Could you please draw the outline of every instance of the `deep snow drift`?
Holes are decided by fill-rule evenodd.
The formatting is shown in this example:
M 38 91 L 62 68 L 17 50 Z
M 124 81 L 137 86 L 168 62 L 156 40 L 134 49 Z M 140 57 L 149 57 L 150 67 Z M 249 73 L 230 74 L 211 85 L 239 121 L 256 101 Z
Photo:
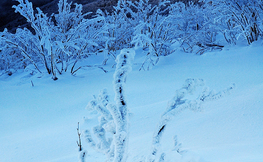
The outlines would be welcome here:
M 205 80 L 207 86 L 216 91 L 221 91 L 235 83 L 236 87 L 232 92 L 217 100 L 204 103 L 200 112 L 186 110 L 179 113 L 169 122 L 161 140 L 160 151 L 166 153 L 165 162 L 263 162 L 263 57 L 262 53 L 263 47 L 257 44 L 252 44 L 251 46 L 226 48 L 222 51 L 214 52 L 209 52 L 201 56 L 184 53 L 177 51 L 168 57 L 162 57 L 159 63 L 149 71 L 138 71 L 141 62 L 144 58 L 139 50 L 137 51 L 132 72 L 128 75 L 126 87 L 126 97 L 130 114 L 130 128 L 128 152 L 128 162 L 135 162 L 146 161 L 150 153 L 153 134 L 162 114 L 166 109 L 168 101 L 172 99 L 176 90 L 181 88 L 187 78 L 200 78 Z M 53 81 L 47 74 L 41 77 L 35 76 L 30 76 L 26 73 L 17 73 L 10 77 L 2 75 L 0 81 L 0 162 L 77 162 L 79 154 L 76 142 L 78 138 L 76 128 L 79 121 L 82 132 L 98 120 L 90 116 L 85 108 L 89 101 L 103 89 L 107 88 L 112 102 L 114 102 L 113 79 L 114 70 L 110 64 L 105 75 L 100 69 L 81 70 L 75 77 L 68 74 L 59 76 L 59 80 Z M 83 146 L 87 153 L 86 161 L 99 162 L 105 161 L 105 157 L 88 147 L 83 137 Z M 178 152 L 174 147 L 174 139 L 175 134 L 181 146 Z

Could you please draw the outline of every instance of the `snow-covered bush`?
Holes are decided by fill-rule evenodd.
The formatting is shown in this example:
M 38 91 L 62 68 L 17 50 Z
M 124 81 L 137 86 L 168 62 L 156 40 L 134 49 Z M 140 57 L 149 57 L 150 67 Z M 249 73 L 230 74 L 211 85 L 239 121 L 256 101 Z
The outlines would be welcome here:
M 105 16 L 107 21 L 110 25 L 109 31 L 109 35 L 110 39 L 107 45 L 107 50 L 108 48 L 109 52 L 113 51 L 115 54 L 116 50 L 120 50 L 124 48 L 131 48 L 131 41 L 133 34 L 134 28 L 136 24 L 132 18 L 128 16 L 132 11 L 129 7 L 127 2 L 125 1 L 119 0 L 116 6 L 113 6 L 114 10 L 111 14 L 106 12 L 106 16 Z
M 55 31 L 53 36 L 56 40 L 55 44 L 59 53 L 57 58 L 61 68 L 58 70 L 61 74 L 63 70 L 67 71 L 69 64 L 73 64 L 70 71 L 73 74 L 82 67 L 76 67 L 76 65 L 79 60 L 87 58 L 91 55 L 95 55 L 105 47 L 105 43 L 108 37 L 107 32 L 108 27 L 105 22 L 105 19 L 102 14 L 100 10 L 98 10 L 94 18 L 90 19 L 85 19 L 84 16 L 90 13 L 82 14 L 82 5 L 75 4 L 75 9 L 73 13 L 71 10 L 71 4 L 67 3 L 67 0 L 60 0 L 59 5 L 59 13 L 54 15 L 55 17 L 55 21 L 56 25 L 54 27 Z
M 134 8 L 135 12 L 132 12 L 132 17 L 138 22 L 135 28 L 134 35 L 132 43 L 137 47 L 142 47 L 146 53 L 146 57 L 140 69 L 150 68 L 150 66 L 154 66 L 159 60 L 159 56 L 167 56 L 173 52 L 172 45 L 175 41 L 173 34 L 173 28 L 171 25 L 173 21 L 167 13 L 169 9 L 169 1 L 161 1 L 156 5 L 152 6 L 149 2 L 149 0 L 141 0 L 138 2 L 134 2 L 128 1 L 130 8 Z
M 53 41 L 52 41 L 50 33 L 50 29 L 52 29 L 52 23 L 50 19 L 38 8 L 37 7 L 37 12 L 35 15 L 34 12 L 33 5 L 28 0 L 22 1 L 24 0 L 16 0 L 20 3 L 16 6 L 12 7 L 15 8 L 15 12 L 19 12 L 22 16 L 26 18 L 28 22 L 30 22 L 31 26 L 33 29 L 35 33 L 33 34 L 32 32 L 28 31 L 26 35 L 23 36 L 27 39 L 32 39 L 33 41 L 32 40 L 33 45 L 31 50 L 35 51 L 36 55 L 38 55 L 43 61 L 46 69 L 48 73 L 52 73 L 53 77 L 52 77 L 54 80 L 58 78 L 56 77 L 55 64 L 55 59 L 54 54 L 52 50 L 52 45 Z M 39 61 L 39 58 L 35 60 Z M 19 33 L 16 34 L 19 35 Z M 31 55 L 31 53 L 28 54 Z M 23 29 L 26 30 L 28 29 Z M 24 44 L 24 39 L 23 42 Z
M 106 90 L 102 91 L 96 99 L 96 97 L 88 104 L 87 109 L 92 112 L 95 112 L 99 114 L 99 124 L 93 128 L 93 133 L 88 130 L 85 131 L 85 136 L 86 140 L 91 147 L 103 153 L 107 156 L 108 161 L 118 162 L 122 162 L 126 161 L 126 152 L 128 140 L 128 113 L 127 102 L 125 94 L 125 85 L 128 72 L 131 71 L 132 61 L 135 54 L 133 50 L 123 49 L 117 57 L 117 61 L 116 70 L 114 74 L 114 81 L 113 81 L 115 93 L 115 100 L 116 104 L 109 103 L 109 96 Z M 97 141 L 93 139 L 92 134 L 93 134 L 97 137 Z
M 204 5 L 198 5 L 193 3 L 189 3 L 188 6 L 181 2 L 178 2 L 169 6 L 171 7 L 169 15 L 170 19 L 173 19 L 172 24 L 173 28 L 175 28 L 174 34 L 174 38 L 179 42 L 181 48 L 186 52 L 194 52 L 198 54 L 202 54 L 209 50 L 220 49 L 224 47 L 220 44 L 216 38 L 218 31 L 217 27 L 214 23 L 214 15 L 210 13 L 210 8 Z
M 0 69 L 3 70 L 10 75 L 15 71 L 19 69 L 24 69 L 30 64 L 34 65 L 35 69 L 39 72 L 41 73 L 40 68 L 39 70 L 38 60 L 39 58 L 31 47 L 34 46 L 33 40 L 34 42 L 34 40 L 31 36 L 31 40 L 28 36 L 28 33 L 30 33 L 30 31 L 26 29 L 22 30 L 23 29 L 17 29 L 16 32 L 18 34 L 14 34 L 10 33 L 5 29 L 4 31 L 0 33 L 0 63 L 1 61 Z
M 170 121 L 177 115 L 181 112 L 187 109 L 189 109 L 195 111 L 199 111 L 202 109 L 202 105 L 204 102 L 211 101 L 221 98 L 228 94 L 235 86 L 235 84 L 224 90 L 216 93 L 215 91 L 210 91 L 208 87 L 205 87 L 201 93 L 194 96 L 190 96 L 188 95 L 193 95 L 197 88 L 200 87 L 204 87 L 205 84 L 203 79 L 187 79 L 181 89 L 176 90 L 176 93 L 172 100 L 169 102 L 166 110 L 161 116 L 161 118 L 154 133 L 153 137 L 151 154 L 149 157 L 149 162 L 154 162 L 158 160 L 156 159 L 164 159 L 165 153 L 159 153 L 160 147 L 160 142 L 163 134 L 169 121 Z M 175 147 L 180 147 L 180 144 L 177 143 L 177 139 L 178 138 L 174 137 L 175 143 Z M 179 154 L 178 148 L 175 148 Z M 158 154 L 161 157 L 157 158 Z
M 223 0 L 218 0 L 214 1 L 206 1 L 206 3 L 210 5 L 212 9 L 212 12 L 216 15 L 215 19 L 215 23 L 220 26 L 223 33 L 227 42 L 235 44 L 240 38 L 246 40 L 248 44 L 258 40 L 262 35 L 262 27 L 263 5 L 261 0 L 244 0 L 246 1 L 234 0 L 227 1 Z
M 167 56 L 176 50 L 175 46 L 179 44 L 178 48 L 182 49 L 186 52 L 194 52 L 198 54 L 203 54 L 204 52 L 223 48 L 225 43 L 236 44 L 237 41 L 244 39 L 249 44 L 262 38 L 263 22 L 262 24 L 263 8 L 263 3 L 259 0 L 246 1 L 232 0 L 228 1 L 222 0 L 203 0 L 199 3 L 188 3 L 177 2 L 172 4 L 168 1 L 162 0 L 156 5 L 152 5 L 149 0 L 129 1 L 120 0 L 111 13 L 104 11 L 98 10 L 94 17 L 87 19 L 85 17 L 88 13 L 82 14 L 82 5 L 76 4 L 73 6 L 65 0 L 58 0 L 58 13 L 49 16 L 43 13 L 39 8 L 33 9 L 32 3 L 27 0 L 15 0 L 20 3 L 12 8 L 19 13 L 31 24 L 31 29 L 17 29 L 15 34 L 11 34 L 6 30 L 0 33 L 0 69 L 10 74 L 18 69 L 23 69 L 28 68 L 35 72 L 43 73 L 43 68 L 48 74 L 52 74 L 52 79 L 57 80 L 57 73 L 61 74 L 68 71 L 73 75 L 80 69 L 86 67 L 98 67 L 104 69 L 99 65 L 86 65 L 83 60 L 87 59 L 92 55 L 105 55 L 101 65 L 106 64 L 108 59 L 116 59 L 116 51 L 125 48 L 142 47 L 145 55 L 145 58 L 140 69 L 149 69 L 158 63 L 160 56 Z M 225 42 L 221 42 L 225 38 Z M 81 60 L 82 64 L 78 64 Z
M 105 21 L 108 27 L 107 29 L 108 35 L 107 33 L 108 38 L 106 41 L 104 51 L 106 55 L 105 56 L 104 64 L 106 64 L 107 60 L 113 58 L 115 61 L 116 57 L 116 52 L 124 48 L 131 48 L 132 46 L 131 42 L 133 35 L 135 25 L 135 21 L 130 17 L 129 17 L 131 9 L 126 5 L 129 4 L 125 1 L 119 0 L 116 6 L 113 6 L 113 11 L 110 13 L 106 11 L 105 12 L 101 12 L 104 17 L 105 17 Z
M 134 51 L 124 49 L 117 58 L 117 63 L 116 70 L 114 74 L 114 80 L 115 98 L 116 104 L 111 104 L 109 101 L 109 96 L 105 88 L 96 98 L 94 95 L 94 100 L 90 101 L 87 108 L 91 114 L 97 114 L 99 123 L 97 126 L 93 127 L 93 134 L 88 130 L 85 131 L 85 138 L 90 147 L 91 147 L 107 156 L 107 161 L 120 162 L 126 161 L 126 155 L 128 139 L 128 115 L 127 102 L 124 89 L 125 81 L 126 83 L 127 73 L 131 70 L 132 64 L 132 60 L 134 56 Z M 152 149 L 148 158 L 147 161 L 152 162 L 158 161 L 161 162 L 165 161 L 166 152 L 160 152 L 161 148 L 161 138 L 169 122 L 177 115 L 181 112 L 187 109 L 198 112 L 202 110 L 202 104 L 208 101 L 212 101 L 223 97 L 231 92 L 235 87 L 235 83 L 228 88 L 219 92 L 216 92 L 206 87 L 203 79 L 187 79 L 181 89 L 176 90 L 176 94 L 168 104 L 167 108 L 161 116 L 161 118 L 154 132 L 152 142 Z M 176 136 L 174 136 L 174 146 L 173 150 L 180 154 L 181 152 L 181 143 L 179 143 Z M 93 135 L 97 136 L 97 140 L 94 140 Z M 203 86 L 203 89 L 198 88 Z M 200 92 L 199 95 L 196 91 Z
M 110 26 L 109 31 L 109 35 L 110 39 L 107 43 L 107 49 L 110 56 L 117 50 L 124 48 L 137 47 L 141 47 L 144 49 L 146 57 L 140 69 L 149 68 L 154 65 L 158 62 L 160 56 L 165 56 L 171 54 L 173 51 L 172 44 L 175 42 L 173 28 L 171 27 L 171 23 L 172 19 L 168 18 L 167 14 L 169 9 L 169 1 L 162 1 L 156 5 L 150 5 L 149 0 L 131 1 L 124 1 L 120 0 L 116 6 L 114 6 L 114 11 L 110 14 L 106 12 L 105 14 L 106 20 Z
M 71 11 L 71 3 L 68 3 L 67 0 L 60 0 L 58 4 L 58 14 L 52 14 L 50 18 L 38 8 L 36 10 L 36 14 L 33 8 L 32 3 L 27 0 L 16 0 L 20 3 L 16 6 L 12 6 L 15 8 L 15 12 L 19 12 L 31 25 L 33 31 L 26 29 L 18 29 L 16 34 L 10 34 L 5 30 L 1 35 L 0 40 L 1 50 L 2 52 L 9 51 L 4 55 L 11 57 L 13 57 L 12 53 L 21 53 L 23 57 L 24 57 L 32 63 L 39 72 L 43 65 L 49 74 L 52 74 L 52 79 L 57 80 L 57 72 L 61 73 L 66 71 L 71 63 L 71 73 L 73 74 L 80 68 L 76 68 L 76 64 L 81 58 L 85 58 L 92 54 L 95 54 L 100 48 L 104 48 L 107 36 L 105 33 L 107 32 L 107 27 L 105 24 L 104 17 L 98 14 L 94 19 L 84 19 L 85 14 L 82 14 L 82 5 L 75 4 L 75 9 Z M 16 58 L 20 60 L 24 58 Z

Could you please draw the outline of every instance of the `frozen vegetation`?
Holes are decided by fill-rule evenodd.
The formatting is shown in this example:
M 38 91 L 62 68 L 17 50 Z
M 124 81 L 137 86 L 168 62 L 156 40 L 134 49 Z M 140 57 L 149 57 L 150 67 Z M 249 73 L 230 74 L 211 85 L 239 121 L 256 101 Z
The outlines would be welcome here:
M 69 72 L 74 75 L 81 70 L 95 67 L 107 72 L 103 67 L 111 60 L 115 60 L 117 55 L 116 52 L 124 48 L 142 48 L 145 58 L 141 65 L 140 70 L 149 70 L 158 63 L 160 59 L 173 53 L 177 50 L 183 51 L 187 53 L 195 53 L 201 55 L 208 51 L 221 50 L 227 45 L 236 45 L 242 42 L 249 45 L 255 41 L 261 41 L 263 27 L 262 23 L 263 7 L 261 0 L 246 1 L 230 0 L 232 1 L 217 0 L 213 1 L 203 0 L 197 4 L 191 3 L 185 4 L 181 2 L 170 4 L 170 2 L 162 0 L 156 5 L 150 5 L 149 0 L 129 1 L 119 1 L 112 12 L 97 10 L 96 14 L 90 19 L 85 18 L 91 13 L 83 13 L 81 4 L 72 4 L 67 2 L 67 0 L 59 0 L 58 5 L 58 12 L 49 16 L 42 12 L 40 8 L 34 9 L 33 4 L 27 0 L 17 0 L 20 4 L 12 6 L 16 12 L 22 15 L 31 25 L 31 29 L 23 28 L 18 28 L 15 34 L 8 32 L 7 29 L 0 33 L 0 67 L 1 73 L 11 75 L 19 70 L 24 70 L 29 71 L 33 74 L 40 74 L 47 73 L 51 75 L 53 80 L 57 80 L 59 75 Z M 99 62 L 96 64 L 90 61 L 92 57 L 96 57 Z
M 98 10 L 94 19 L 85 19 L 87 13 L 82 13 L 82 5 L 78 4 L 73 5 L 64 0 L 58 1 L 59 11 L 49 17 L 39 9 L 33 10 L 32 4 L 26 0 L 17 0 L 20 4 L 13 7 L 31 23 L 31 29 L 18 29 L 14 35 L 6 30 L 0 33 L 0 146 L 0 162 L 77 162 L 187 162 L 263 162 L 263 156 L 263 84 L 262 25 L 263 7 L 261 1 L 226 1 L 220 0 L 186 4 L 180 2 L 171 4 L 167 1 L 161 1 L 155 6 L 150 5 L 147 0 L 141 0 L 137 2 L 119 1 L 112 13 Z

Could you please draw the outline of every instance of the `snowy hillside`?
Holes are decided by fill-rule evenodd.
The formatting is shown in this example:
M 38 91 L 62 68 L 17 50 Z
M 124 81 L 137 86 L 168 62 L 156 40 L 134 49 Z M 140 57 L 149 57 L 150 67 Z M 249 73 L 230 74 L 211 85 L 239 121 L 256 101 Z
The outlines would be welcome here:
M 187 78 L 204 79 L 207 87 L 218 92 L 227 88 L 234 83 L 236 87 L 229 94 L 225 94 L 222 98 L 204 103 L 200 111 L 185 110 L 175 115 L 173 119 L 168 123 L 160 143 L 159 153 L 165 152 L 164 162 L 263 162 L 263 63 L 262 46 L 256 43 L 249 46 L 224 48 L 221 52 L 209 52 L 201 56 L 177 51 L 173 54 L 162 58 L 158 64 L 148 71 L 138 71 L 140 64 L 144 58 L 137 49 L 132 72 L 128 74 L 126 89 L 126 98 L 130 113 L 128 155 L 128 162 L 145 162 L 151 153 L 153 134 L 161 118 L 167 107 L 167 103 L 174 97 L 176 90 L 181 88 Z M 107 74 L 97 68 L 79 71 L 76 76 L 65 74 L 61 75 L 57 81 L 51 80 L 49 75 L 37 76 L 31 76 L 25 73 L 16 73 L 12 76 L 2 75 L 0 81 L 0 162 L 74 162 L 79 161 L 79 155 L 77 143 L 78 137 L 76 128 L 79 121 L 82 134 L 97 121 L 96 115 L 89 114 L 85 108 L 89 101 L 103 89 L 107 88 L 111 102 L 114 102 L 113 77 L 114 69 L 109 65 Z M 105 162 L 106 157 L 90 148 L 82 135 L 83 148 L 87 151 L 86 162 Z M 176 134 L 178 143 L 175 147 L 173 138 Z

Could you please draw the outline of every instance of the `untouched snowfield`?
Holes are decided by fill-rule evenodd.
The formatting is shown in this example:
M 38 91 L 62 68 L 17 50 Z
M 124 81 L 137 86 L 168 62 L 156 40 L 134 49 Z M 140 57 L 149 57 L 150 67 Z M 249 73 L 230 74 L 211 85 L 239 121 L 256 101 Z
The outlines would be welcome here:
M 206 85 L 217 92 L 227 88 L 235 82 L 235 89 L 220 99 L 204 103 L 201 112 L 186 110 L 176 115 L 168 124 L 161 141 L 160 151 L 166 153 L 165 162 L 263 162 L 263 47 L 258 44 L 252 44 L 251 46 L 226 48 L 222 51 L 208 52 L 201 56 L 176 51 L 173 55 L 161 58 L 159 63 L 149 71 L 138 71 L 140 63 L 144 59 L 139 50 L 136 53 L 133 70 L 128 76 L 126 87 L 126 95 L 130 112 L 130 131 L 127 162 L 145 162 L 150 152 L 153 133 L 160 119 L 162 113 L 166 110 L 167 104 L 173 97 L 176 90 L 181 88 L 187 78 L 200 78 L 205 80 Z M 26 73 L 17 73 L 10 77 L 0 76 L 0 162 L 79 162 L 79 154 L 76 142 L 78 138 L 76 129 L 78 121 L 82 132 L 97 119 L 92 119 L 85 108 L 89 101 L 103 89 L 107 88 L 113 103 L 114 101 L 114 93 L 112 84 L 114 69 L 108 67 L 109 72 L 105 74 L 99 69 L 93 69 L 81 71 L 75 76 L 64 74 L 56 81 L 50 80 L 51 76 L 45 75 L 40 78 L 36 75 L 31 77 Z M 86 162 L 105 162 L 103 154 L 97 153 L 88 146 L 83 138 L 83 147 L 87 151 Z M 174 149 L 173 138 L 175 134 L 181 146 L 179 153 Z

